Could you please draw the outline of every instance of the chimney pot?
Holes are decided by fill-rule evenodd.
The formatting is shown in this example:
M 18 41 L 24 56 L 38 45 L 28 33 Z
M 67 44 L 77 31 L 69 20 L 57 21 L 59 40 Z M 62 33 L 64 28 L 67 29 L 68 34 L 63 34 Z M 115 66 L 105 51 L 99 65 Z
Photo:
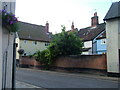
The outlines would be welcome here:
M 71 29 L 74 30 L 74 22 L 72 22 Z
M 96 13 L 95 11 L 94 16 L 97 16 L 97 12 Z

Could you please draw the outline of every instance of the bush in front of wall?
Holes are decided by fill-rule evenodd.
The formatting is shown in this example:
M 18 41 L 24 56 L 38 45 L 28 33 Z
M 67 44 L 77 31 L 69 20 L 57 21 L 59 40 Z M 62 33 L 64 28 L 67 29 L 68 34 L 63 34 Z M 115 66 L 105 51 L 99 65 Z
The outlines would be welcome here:
M 48 70 L 49 68 L 52 64 L 54 59 L 53 60 L 53 56 L 50 50 L 48 49 L 42 51 L 40 51 L 42 52 L 38 51 L 34 54 L 33 53 L 33 58 L 37 59 L 35 60 L 38 61 L 41 63 L 45 70 Z

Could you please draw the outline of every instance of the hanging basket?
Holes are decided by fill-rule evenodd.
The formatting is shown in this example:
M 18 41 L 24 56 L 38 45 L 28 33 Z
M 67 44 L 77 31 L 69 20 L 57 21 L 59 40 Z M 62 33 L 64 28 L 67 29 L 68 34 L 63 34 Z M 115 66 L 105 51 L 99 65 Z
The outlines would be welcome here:
M 18 28 L 18 21 L 14 14 L 10 13 L 8 13 L 4 10 L 1 10 L 0 13 L 0 18 L 2 21 L 2 27 L 5 28 L 10 32 L 17 32 Z

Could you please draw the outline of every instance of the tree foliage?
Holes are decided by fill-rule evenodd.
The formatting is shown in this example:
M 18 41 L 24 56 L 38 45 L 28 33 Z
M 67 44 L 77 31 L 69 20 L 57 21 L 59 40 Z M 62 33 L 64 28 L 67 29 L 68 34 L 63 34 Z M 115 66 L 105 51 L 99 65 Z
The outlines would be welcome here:
M 69 33 L 65 31 L 65 27 L 63 25 L 62 30 L 62 32 L 53 36 L 53 38 L 51 42 L 52 45 L 49 47 L 53 48 L 54 51 L 59 55 L 72 55 L 81 54 L 82 50 L 83 44 L 82 40 L 78 37 L 76 32 L 72 33 L 74 32 Z

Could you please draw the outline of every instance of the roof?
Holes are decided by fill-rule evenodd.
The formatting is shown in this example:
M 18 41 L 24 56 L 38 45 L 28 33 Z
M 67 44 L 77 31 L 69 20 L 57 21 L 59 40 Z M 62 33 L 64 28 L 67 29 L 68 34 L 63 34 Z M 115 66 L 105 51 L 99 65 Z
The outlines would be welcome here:
M 90 41 L 94 39 L 96 37 L 102 32 L 105 30 L 105 23 L 101 23 L 103 24 L 99 24 L 95 27 L 89 27 L 81 29 L 78 31 L 78 34 L 81 39 L 83 39 L 83 41 Z
M 106 31 L 100 35 L 97 39 L 102 39 L 106 38 Z
M 78 29 L 76 28 L 72 30 L 68 30 L 67 32 L 70 33 L 73 32 L 71 33 L 78 32 Z
M 120 1 L 118 2 L 112 3 L 112 4 L 105 17 L 104 20 L 107 20 L 116 18 L 120 18 Z
M 24 22 L 19 21 L 18 24 L 19 22 L 19 27 L 18 34 L 19 38 L 25 40 L 29 40 L 42 41 L 49 41 L 49 37 L 48 36 L 45 32 L 45 26 L 32 24 Z

